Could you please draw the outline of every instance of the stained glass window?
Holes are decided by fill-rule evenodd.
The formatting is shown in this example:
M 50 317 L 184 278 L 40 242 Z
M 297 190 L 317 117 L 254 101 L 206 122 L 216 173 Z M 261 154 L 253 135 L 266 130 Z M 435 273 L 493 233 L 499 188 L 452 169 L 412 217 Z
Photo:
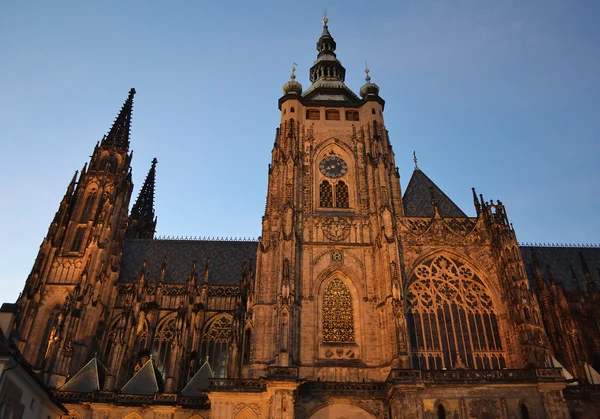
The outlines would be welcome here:
M 227 371 L 229 355 L 229 346 L 232 339 L 232 323 L 230 318 L 226 316 L 222 316 L 213 322 L 205 333 L 201 342 L 201 348 L 200 352 L 201 356 L 201 363 L 208 361 L 213 371 L 215 378 L 227 378 Z
M 488 289 L 468 265 L 459 263 L 444 256 L 437 257 L 417 267 L 410 281 L 406 298 L 407 318 L 413 355 L 412 362 L 414 368 L 427 369 L 458 368 L 485 369 L 497 369 L 506 367 L 497 318 Z
M 326 288 L 323 297 L 323 342 L 354 342 L 355 340 L 352 297 L 349 290 L 342 280 L 336 278 L 329 283 Z
M 320 207 L 333 207 L 333 190 L 331 184 L 327 180 L 323 180 L 320 186 Z
M 337 208 L 349 208 L 349 197 L 348 188 L 344 181 L 338 181 L 335 186 L 335 203 Z

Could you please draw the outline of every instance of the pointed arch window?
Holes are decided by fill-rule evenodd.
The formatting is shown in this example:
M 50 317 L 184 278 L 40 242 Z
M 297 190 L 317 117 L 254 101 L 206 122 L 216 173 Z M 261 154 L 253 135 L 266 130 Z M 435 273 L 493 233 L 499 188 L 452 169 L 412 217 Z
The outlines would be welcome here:
M 251 329 L 247 328 L 244 334 L 244 338 L 243 363 L 245 364 L 249 364 L 251 359 L 250 355 L 251 349 Z
M 352 296 L 346 284 L 341 280 L 337 278 L 330 281 L 325 290 L 323 296 L 323 317 L 322 322 L 323 342 L 348 343 L 355 342 L 354 320 Z
M 97 193 L 95 190 L 89 193 L 86 198 L 81 215 L 80 222 L 81 223 L 87 223 L 90 219 L 92 216 L 93 207 L 96 199 Z
M 349 208 L 349 198 L 348 187 L 344 181 L 338 181 L 335 186 L 335 206 L 338 208 Z
M 413 351 L 412 362 L 414 368 L 427 369 L 458 368 L 485 369 L 498 369 L 506 367 L 497 318 L 489 290 L 469 266 L 440 255 L 416 268 L 410 280 L 406 297 L 407 320 L 409 329 L 411 347 Z
M 165 379 L 167 374 L 167 370 L 170 359 L 173 343 L 176 333 L 176 321 L 173 317 L 172 319 L 165 321 L 155 335 L 153 349 L 153 355 L 159 370 Z M 146 336 L 141 336 L 141 343 Z
M 332 186 L 329 181 L 323 180 L 320 185 L 320 207 L 327 208 L 333 207 L 333 190 Z
M 61 310 L 61 306 L 57 304 L 51 309 L 47 313 L 43 318 L 43 322 L 46 326 L 43 332 L 37 357 L 34 366 L 38 368 L 43 367 L 46 357 L 50 355 L 52 347 L 56 342 L 58 338 L 58 321 Z
M 72 243 L 70 251 L 73 252 L 80 252 L 81 247 L 83 242 L 86 229 L 86 227 L 80 226 L 79 226 L 76 231 L 74 239 Z
M 214 373 L 214 378 L 227 378 L 227 373 L 229 357 L 229 349 L 232 338 L 232 324 L 231 319 L 227 316 L 221 316 L 211 323 L 209 327 L 205 332 L 201 342 L 200 355 L 200 362 L 208 361 Z

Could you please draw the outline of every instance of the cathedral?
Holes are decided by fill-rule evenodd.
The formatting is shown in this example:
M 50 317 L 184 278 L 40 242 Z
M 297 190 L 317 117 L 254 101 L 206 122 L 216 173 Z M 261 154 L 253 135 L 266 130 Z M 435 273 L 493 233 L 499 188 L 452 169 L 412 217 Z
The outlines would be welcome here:
M 336 55 L 336 43 L 324 18 L 308 89 L 295 80 L 294 68 L 278 102 L 281 117 L 268 169 L 268 193 L 258 241 L 157 239 L 154 200 L 157 159 L 153 160 L 145 181 L 130 211 L 132 193 L 130 128 L 135 90 L 131 90 L 110 130 L 94 148 L 91 158 L 69 183 L 14 309 L 14 324 L 9 338 L 68 414 L 62 418 L 193 419 L 259 418 L 364 419 L 380 418 L 459 419 L 594 418 L 600 410 L 600 247 L 520 246 L 503 202 L 473 193 L 473 209 L 460 209 L 416 164 L 408 185 L 402 188 L 384 118 L 385 102 L 369 75 L 357 94 L 344 84 L 346 70 Z

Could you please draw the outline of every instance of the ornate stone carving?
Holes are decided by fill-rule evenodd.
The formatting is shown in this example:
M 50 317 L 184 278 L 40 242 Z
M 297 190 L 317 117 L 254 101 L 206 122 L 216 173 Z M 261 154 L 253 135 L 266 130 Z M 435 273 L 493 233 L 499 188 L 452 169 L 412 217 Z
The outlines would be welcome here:
M 327 218 L 322 224 L 323 233 L 326 238 L 332 241 L 342 241 L 348 238 L 350 231 L 351 225 L 350 221 L 344 218 L 336 217 Z
M 469 418 L 481 418 L 486 417 L 490 419 L 500 419 L 500 410 L 498 406 L 498 401 L 491 399 L 480 399 L 469 401 Z

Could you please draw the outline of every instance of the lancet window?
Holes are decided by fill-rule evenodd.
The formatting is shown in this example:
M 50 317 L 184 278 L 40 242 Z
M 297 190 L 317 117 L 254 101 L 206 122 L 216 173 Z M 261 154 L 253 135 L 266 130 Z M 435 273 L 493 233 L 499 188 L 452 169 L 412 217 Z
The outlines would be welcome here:
M 323 295 L 322 328 L 324 342 L 347 343 L 355 342 L 353 306 L 352 297 L 348 288 L 342 280 L 336 278 L 327 284 Z
M 73 252 L 79 252 L 81 248 L 83 241 L 86 228 L 82 226 L 79 226 L 76 231 L 74 239 L 72 243 L 70 251 Z
M 96 191 L 92 191 L 87 195 L 83 208 L 81 215 L 80 222 L 83 223 L 87 223 L 90 219 L 92 216 L 92 212 L 93 208 L 96 198 L 97 194 Z
M 227 378 L 227 369 L 229 357 L 229 349 L 232 338 L 232 324 L 231 319 L 227 316 L 221 316 L 211 323 L 209 327 L 205 332 L 201 342 L 200 355 L 201 362 L 208 361 L 216 378 Z
M 153 349 L 153 355 L 159 371 L 163 374 L 163 378 L 166 377 L 168 365 L 170 360 L 173 344 L 173 340 L 175 339 L 176 331 L 176 321 L 174 317 L 172 319 L 165 321 L 155 335 Z
M 412 362 L 414 368 L 427 369 L 458 368 L 485 369 L 497 369 L 506 367 L 497 318 L 489 290 L 468 265 L 440 255 L 416 268 L 411 278 L 406 295 L 407 318 L 413 355 Z
M 323 180 L 320 185 L 319 190 L 320 194 L 319 199 L 319 206 L 323 208 L 349 208 L 349 192 L 347 184 L 343 180 L 336 181 L 333 187 L 329 180 Z
M 333 207 L 333 190 L 332 186 L 329 181 L 323 180 L 319 188 L 320 192 L 320 207 L 327 208 Z
M 349 208 L 349 198 L 348 187 L 344 181 L 338 181 L 335 186 L 335 206 L 338 208 Z

